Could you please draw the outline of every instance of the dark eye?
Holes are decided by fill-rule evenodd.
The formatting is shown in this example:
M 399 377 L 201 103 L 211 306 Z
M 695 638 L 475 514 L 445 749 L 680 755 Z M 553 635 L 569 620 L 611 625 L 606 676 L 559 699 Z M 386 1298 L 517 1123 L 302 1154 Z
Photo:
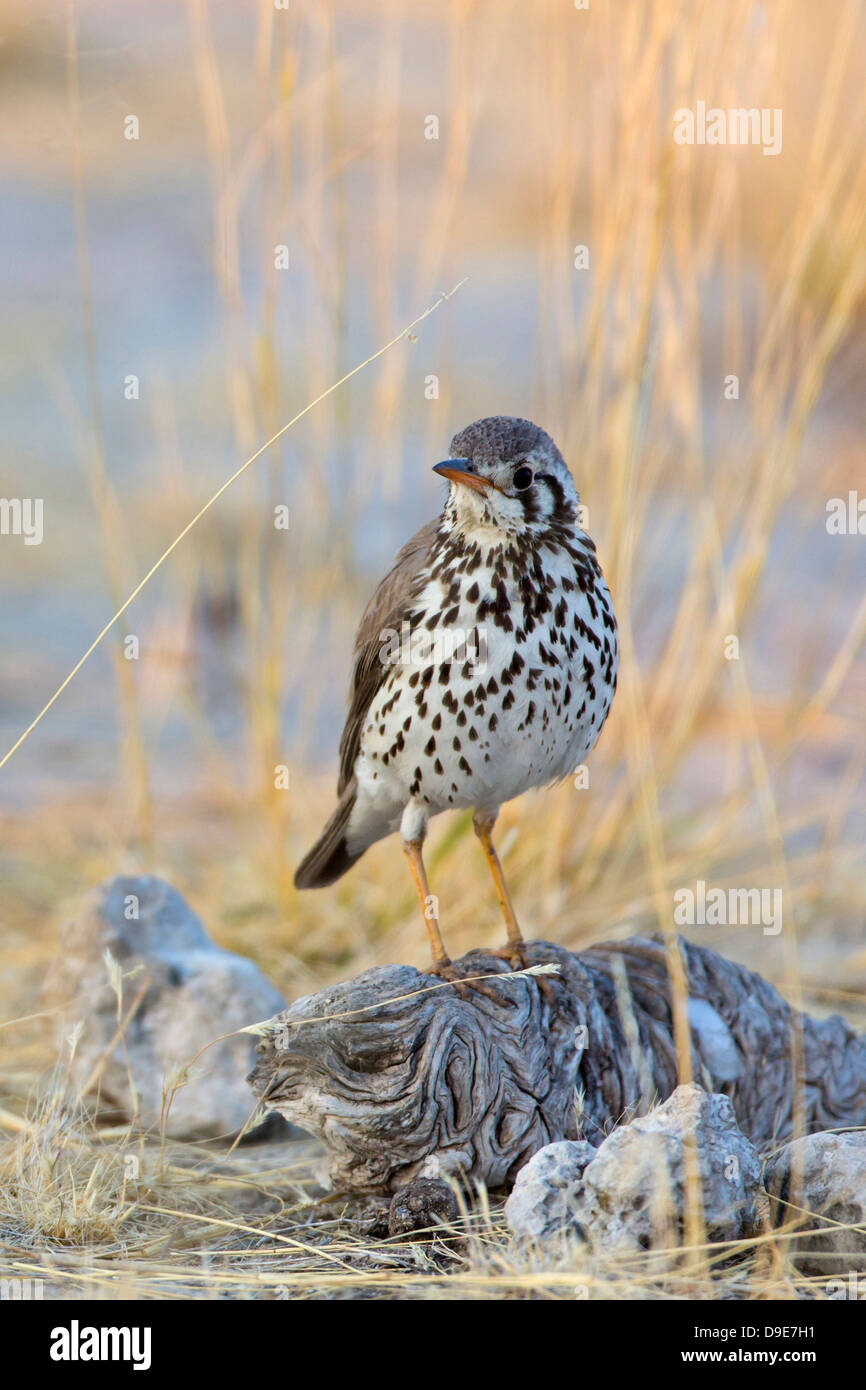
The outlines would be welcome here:
M 533 479 L 533 471 L 527 466 L 523 465 L 516 469 L 513 476 L 513 483 L 515 488 L 520 491 L 524 490 L 529 487 Z

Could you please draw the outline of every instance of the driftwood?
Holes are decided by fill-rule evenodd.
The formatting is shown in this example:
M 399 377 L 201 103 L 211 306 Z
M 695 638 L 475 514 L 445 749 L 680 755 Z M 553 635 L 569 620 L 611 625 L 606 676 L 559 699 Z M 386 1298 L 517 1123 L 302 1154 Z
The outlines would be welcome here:
M 471 990 L 460 992 L 408 966 L 383 966 L 297 1002 L 270 1024 L 249 1082 L 265 1106 L 325 1141 L 331 1185 L 346 1190 L 392 1191 L 419 1177 L 459 1174 L 496 1188 L 511 1185 L 520 1167 L 543 1145 L 566 1138 L 599 1143 L 615 1122 L 632 1118 L 672 1094 L 678 1080 L 665 946 L 661 938 L 635 938 L 574 954 L 549 942 L 529 943 L 530 963 L 556 962 L 561 974 L 549 976 L 550 1000 L 533 977 L 506 978 L 491 987 L 499 1002 Z M 694 1078 L 708 1090 L 729 1095 L 739 1124 L 760 1150 L 790 1137 L 798 1117 L 805 1132 L 866 1123 L 866 1040 L 837 1015 L 821 1021 L 794 1012 L 766 980 L 712 951 L 682 941 L 682 958 L 688 977 Z M 457 963 L 463 975 L 507 972 L 506 964 L 474 951 Z M 793 1087 L 792 1042 L 801 1062 L 799 1087 Z

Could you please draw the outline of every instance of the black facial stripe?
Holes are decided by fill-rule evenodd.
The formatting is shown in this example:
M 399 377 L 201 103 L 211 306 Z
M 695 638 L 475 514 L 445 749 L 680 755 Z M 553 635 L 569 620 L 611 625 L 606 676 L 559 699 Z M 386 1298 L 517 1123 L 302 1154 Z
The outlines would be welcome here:
M 564 499 L 564 492 L 561 484 L 559 480 L 555 475 L 538 473 L 535 480 L 547 483 L 554 495 L 555 500 L 559 505 Z
M 533 485 L 527 489 L 517 493 L 517 499 L 521 502 L 524 514 L 524 518 L 527 523 L 532 522 L 539 519 L 540 513 L 538 502 L 537 494 Z
M 557 517 L 566 510 L 566 501 L 564 489 L 560 481 L 555 475 L 547 474 L 537 474 L 535 480 L 545 483 L 549 488 L 552 494 L 554 503 L 553 516 Z

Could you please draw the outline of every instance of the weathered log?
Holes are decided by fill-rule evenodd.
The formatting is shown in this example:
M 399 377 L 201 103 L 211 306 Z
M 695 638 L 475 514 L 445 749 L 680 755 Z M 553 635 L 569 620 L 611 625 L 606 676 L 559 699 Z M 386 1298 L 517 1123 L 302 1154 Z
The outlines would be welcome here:
M 530 1155 L 553 1140 L 583 1138 L 597 1145 L 615 1122 L 633 1117 L 671 1095 L 678 1081 L 666 950 L 662 938 L 634 938 L 574 954 L 546 941 L 528 944 L 530 963 L 556 962 L 561 973 L 549 977 L 551 999 L 532 976 L 511 976 L 492 985 L 497 1001 L 472 990 L 460 991 L 408 966 L 384 966 L 298 1001 L 271 1022 L 249 1081 L 264 1105 L 324 1140 L 331 1183 L 342 1190 L 393 1191 L 418 1177 L 456 1175 L 483 1180 L 491 1189 L 509 1185 Z M 714 952 L 682 941 L 682 958 L 688 979 L 694 1078 L 708 1090 L 730 1096 L 738 1122 L 760 1150 L 791 1136 L 797 1115 L 805 1132 L 866 1123 L 866 1040 L 838 1015 L 821 1021 L 794 1012 L 768 981 Z M 463 975 L 508 973 L 505 963 L 474 951 L 456 963 Z M 792 1054 L 802 1059 L 796 1102 Z

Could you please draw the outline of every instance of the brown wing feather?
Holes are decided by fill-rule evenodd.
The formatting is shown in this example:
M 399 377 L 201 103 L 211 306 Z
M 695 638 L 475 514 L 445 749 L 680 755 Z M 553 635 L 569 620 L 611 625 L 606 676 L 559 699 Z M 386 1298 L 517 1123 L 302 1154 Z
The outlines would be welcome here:
M 348 715 L 341 739 L 338 795 L 342 795 L 352 776 L 360 745 L 363 724 L 371 704 L 389 669 L 380 659 L 382 630 L 388 628 L 399 631 L 402 622 L 409 612 L 420 587 L 418 581 L 436 537 L 439 524 L 438 518 L 424 525 L 400 550 L 391 569 L 381 582 L 366 607 L 356 635 Z

